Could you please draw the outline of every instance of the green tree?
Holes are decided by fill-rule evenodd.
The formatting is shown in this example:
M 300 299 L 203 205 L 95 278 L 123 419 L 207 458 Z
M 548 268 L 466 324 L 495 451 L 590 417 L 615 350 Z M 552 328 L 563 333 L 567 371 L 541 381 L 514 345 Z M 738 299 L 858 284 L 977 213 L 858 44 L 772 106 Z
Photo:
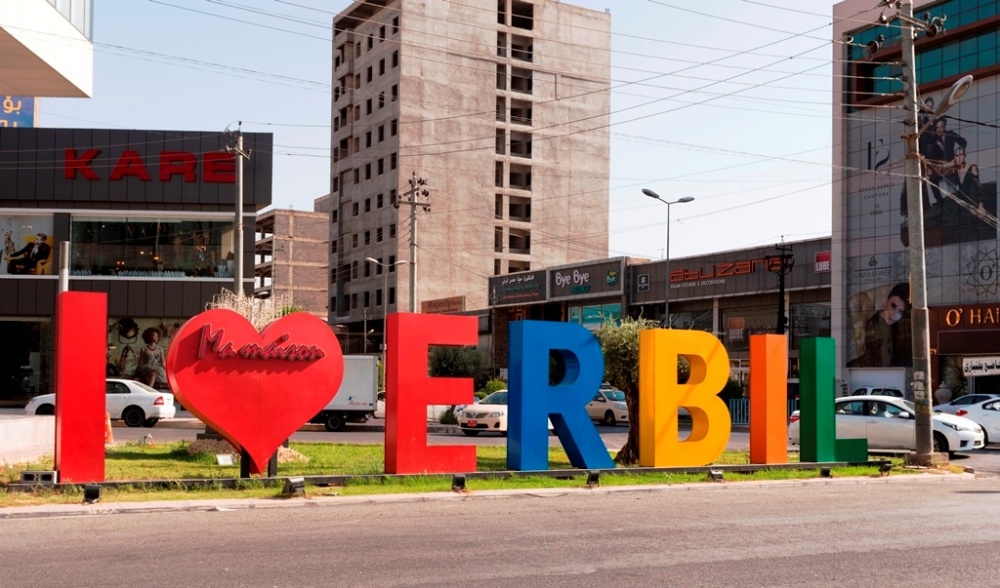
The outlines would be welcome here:
M 625 393 L 630 425 L 627 442 L 615 457 L 615 462 L 622 465 L 636 465 L 639 460 L 639 331 L 658 328 L 658 323 L 650 319 L 626 317 L 618 325 L 607 323 L 596 334 L 603 350 L 605 369 L 604 380 Z M 682 357 L 678 367 L 678 379 L 680 383 L 686 382 L 689 374 L 689 365 Z
M 491 377 L 492 371 L 488 357 L 474 347 L 450 347 L 439 346 L 431 348 L 429 355 L 429 375 L 437 377 L 459 377 L 472 378 L 474 382 L 474 391 L 482 388 Z

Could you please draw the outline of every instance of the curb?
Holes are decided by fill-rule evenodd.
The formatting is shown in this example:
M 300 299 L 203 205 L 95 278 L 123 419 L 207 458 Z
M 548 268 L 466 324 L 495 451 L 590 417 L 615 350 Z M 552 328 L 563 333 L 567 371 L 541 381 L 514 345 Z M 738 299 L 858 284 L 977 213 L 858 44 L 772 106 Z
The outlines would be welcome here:
M 802 480 L 776 480 L 722 483 L 699 483 L 667 485 L 597 486 L 593 487 L 510 490 L 487 490 L 476 492 L 445 492 L 356 496 L 329 496 L 259 499 L 225 499 L 186 501 L 128 502 L 84 504 L 65 504 L 0 508 L 0 520 L 8 520 L 55 517 L 107 515 L 180 511 L 220 512 L 251 509 L 305 507 L 330 507 L 363 504 L 412 503 L 435 501 L 460 501 L 511 498 L 552 498 L 571 494 L 601 496 L 620 493 L 686 492 L 691 491 L 736 491 L 740 489 L 757 489 L 778 485 L 811 486 L 887 484 L 907 482 L 932 483 L 945 483 L 953 481 L 975 481 L 975 474 L 941 474 L 926 473 L 917 475 L 862 478 L 825 478 Z

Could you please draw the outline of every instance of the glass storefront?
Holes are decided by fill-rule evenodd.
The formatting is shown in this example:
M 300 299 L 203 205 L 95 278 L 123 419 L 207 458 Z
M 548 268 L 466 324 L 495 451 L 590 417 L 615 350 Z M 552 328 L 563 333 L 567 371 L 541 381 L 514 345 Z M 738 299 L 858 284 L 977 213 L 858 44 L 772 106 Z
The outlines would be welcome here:
M 573 306 L 569 307 L 569 322 L 580 324 L 589 330 L 594 331 L 599 329 L 606 323 L 620 324 L 622 313 L 622 306 L 619 302 L 612 304 L 600 304 L 581 306 Z
M 831 310 L 829 304 L 802 303 L 790 305 L 790 318 L 788 334 L 790 341 L 790 349 L 795 350 L 799 349 L 801 339 L 808 337 L 831 337 Z
M 233 266 L 232 238 L 233 222 L 229 220 L 94 217 L 74 216 L 71 223 L 71 274 L 76 276 L 173 277 L 203 277 L 232 278 Z
M 45 318 L 0 319 L 0 406 L 24 406 L 31 397 L 50 392 L 50 350 L 52 346 L 51 320 Z

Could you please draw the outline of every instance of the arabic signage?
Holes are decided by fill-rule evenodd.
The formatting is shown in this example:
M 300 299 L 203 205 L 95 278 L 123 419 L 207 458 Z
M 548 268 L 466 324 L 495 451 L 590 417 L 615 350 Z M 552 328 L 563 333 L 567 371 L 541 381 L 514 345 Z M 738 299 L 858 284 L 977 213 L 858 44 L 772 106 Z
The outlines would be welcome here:
M 35 98 L 31 97 L 9 96 L 3 96 L 2 105 L 0 108 L 0 127 L 14 127 L 29 128 L 34 127 L 35 109 Z
M 531 271 L 489 278 L 489 298 L 492 306 L 540 302 L 546 300 L 545 271 Z
M 975 376 L 985 376 L 1000 375 L 1000 357 L 973 357 L 973 358 L 963 358 L 963 372 L 966 377 Z
M 621 257 L 613 260 L 553 268 L 549 269 L 550 300 L 616 295 L 621 295 L 623 291 L 623 279 L 624 261 Z

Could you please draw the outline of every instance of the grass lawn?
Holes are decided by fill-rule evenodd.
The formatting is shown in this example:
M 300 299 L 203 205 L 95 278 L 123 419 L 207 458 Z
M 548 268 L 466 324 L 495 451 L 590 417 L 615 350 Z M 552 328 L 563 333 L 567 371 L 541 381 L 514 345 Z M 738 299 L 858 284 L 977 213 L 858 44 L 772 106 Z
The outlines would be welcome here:
M 239 498 L 278 498 L 281 494 L 281 486 L 265 485 L 258 477 L 239 481 L 237 488 L 209 487 L 193 489 L 183 487 L 182 480 L 239 478 L 239 459 L 232 465 L 218 465 L 214 451 L 191 452 L 191 442 L 156 444 L 127 443 L 108 447 L 106 451 L 105 478 L 108 482 L 136 481 L 128 486 L 103 488 L 102 502 Z M 319 486 L 307 483 L 306 496 L 321 496 L 435 492 L 451 491 L 452 475 L 378 476 L 384 472 L 384 445 L 378 444 L 293 443 L 279 460 L 278 476 L 372 476 L 353 479 L 342 485 Z M 36 463 L 0 467 L 0 507 L 81 502 L 81 488 L 39 488 L 31 492 L 9 491 L 8 485 L 20 482 L 20 472 L 28 470 L 53 470 L 54 466 L 51 457 Z M 581 471 L 571 479 L 537 476 L 470 478 L 465 485 L 468 491 L 504 489 L 578 488 L 586 485 L 586 471 Z M 630 471 L 619 474 L 601 474 L 601 486 L 706 482 L 705 474 Z M 762 470 L 751 473 L 726 473 L 726 481 L 804 479 L 820 477 L 819 470 Z M 506 447 L 477 447 L 477 471 L 482 472 L 506 472 Z M 869 466 L 833 468 L 833 477 L 862 477 L 878 475 L 877 468 Z M 563 448 L 549 448 L 550 470 L 573 469 Z M 749 464 L 748 452 L 727 452 L 712 465 Z M 177 481 L 166 488 L 152 488 L 141 481 Z M 791 453 L 788 461 L 797 462 L 798 454 Z M 894 466 L 901 465 L 901 460 L 893 459 Z M 895 466 L 892 473 L 904 472 Z

